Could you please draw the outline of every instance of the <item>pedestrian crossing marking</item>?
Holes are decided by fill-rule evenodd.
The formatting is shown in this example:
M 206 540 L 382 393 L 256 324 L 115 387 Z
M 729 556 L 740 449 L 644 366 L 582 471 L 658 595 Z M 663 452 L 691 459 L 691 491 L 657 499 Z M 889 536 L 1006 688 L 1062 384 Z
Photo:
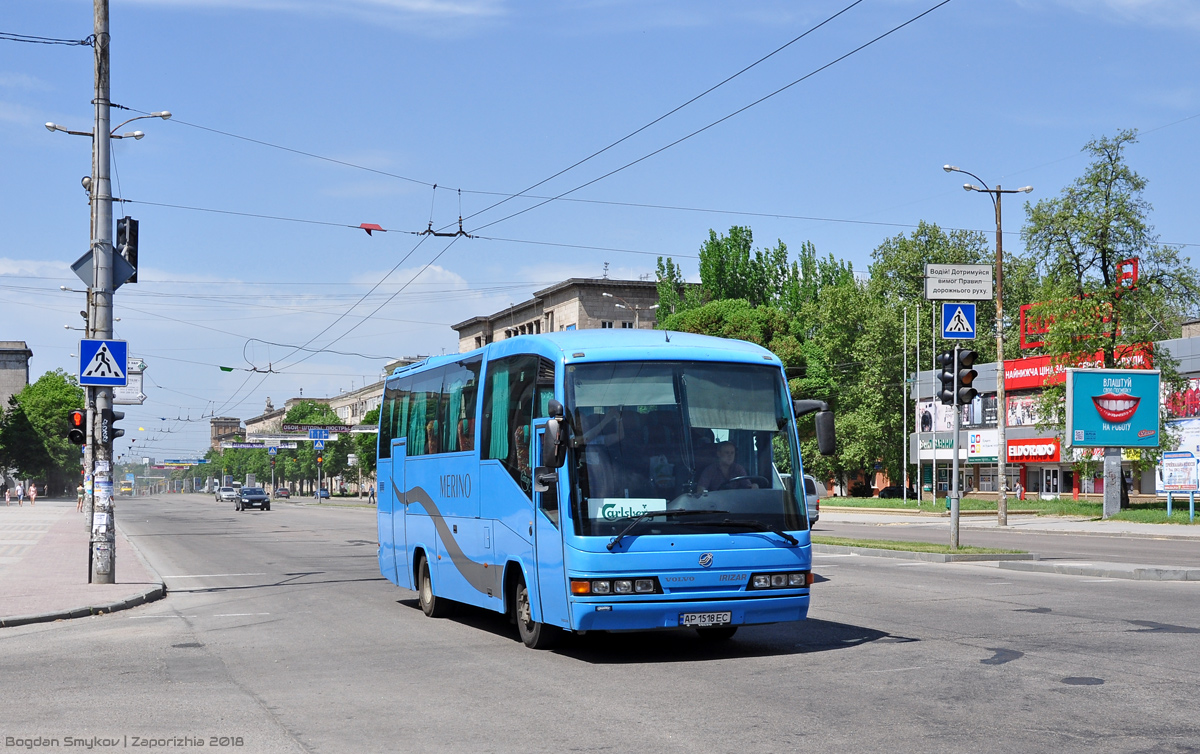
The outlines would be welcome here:
M 125 375 L 122 369 L 117 363 L 106 343 L 102 343 L 82 373 L 84 377 L 125 379 Z
M 969 322 L 963 312 L 962 307 L 958 307 L 955 312 L 946 328 L 946 332 L 965 333 L 973 333 L 974 329 Z

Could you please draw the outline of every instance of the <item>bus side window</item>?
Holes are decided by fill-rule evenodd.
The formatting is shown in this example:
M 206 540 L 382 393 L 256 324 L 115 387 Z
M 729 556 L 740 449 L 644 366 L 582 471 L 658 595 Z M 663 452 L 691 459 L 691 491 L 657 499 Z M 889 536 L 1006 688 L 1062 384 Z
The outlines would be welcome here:
M 407 438 L 406 451 L 409 456 L 425 455 L 440 452 L 437 432 L 439 408 L 442 398 L 441 393 L 444 369 L 435 369 L 413 376 L 407 403 L 407 425 L 405 434 Z
M 396 402 L 396 397 L 399 392 L 399 380 L 390 378 L 385 385 L 384 396 L 380 407 L 377 458 L 390 458 L 391 442 L 394 436 L 393 414 Z
M 443 452 L 474 451 L 474 425 L 477 402 L 480 370 L 482 362 L 479 357 L 468 361 L 447 366 L 444 379 L 442 399 L 439 421 L 441 429 L 440 445 Z
M 489 362 L 485 388 L 482 443 L 482 458 L 500 460 L 520 487 L 532 498 L 532 470 L 530 460 L 532 419 L 545 413 L 545 406 L 553 395 L 553 362 L 530 355 L 519 355 Z

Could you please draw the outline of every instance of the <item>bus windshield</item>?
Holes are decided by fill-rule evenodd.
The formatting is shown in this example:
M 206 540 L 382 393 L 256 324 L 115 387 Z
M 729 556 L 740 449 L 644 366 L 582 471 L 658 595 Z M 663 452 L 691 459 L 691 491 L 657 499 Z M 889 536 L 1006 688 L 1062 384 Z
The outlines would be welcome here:
M 613 536 L 635 517 L 649 512 L 635 534 L 663 534 L 798 530 L 807 528 L 807 516 L 799 504 L 793 481 L 799 475 L 799 457 L 793 440 L 791 402 L 780 369 L 764 365 L 702 362 L 618 362 L 572 365 L 567 368 L 567 406 L 574 435 L 570 463 L 574 491 L 572 498 L 576 534 L 583 536 Z

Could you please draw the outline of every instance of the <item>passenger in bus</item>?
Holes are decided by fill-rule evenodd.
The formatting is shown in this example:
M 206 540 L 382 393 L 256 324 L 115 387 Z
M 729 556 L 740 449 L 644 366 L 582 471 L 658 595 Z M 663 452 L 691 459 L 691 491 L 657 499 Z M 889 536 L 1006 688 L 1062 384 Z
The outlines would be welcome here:
M 749 479 L 739 478 L 748 476 L 745 468 L 736 462 L 736 445 L 732 442 L 727 441 L 716 444 L 717 461 L 711 464 L 701 473 L 698 484 L 701 489 L 706 491 L 724 489 L 744 489 L 757 488 L 758 484 L 752 483 Z M 734 478 L 739 480 L 729 484 Z
M 426 426 L 426 446 L 425 453 L 428 455 L 435 454 L 440 452 L 438 438 L 438 424 L 436 420 L 430 420 Z

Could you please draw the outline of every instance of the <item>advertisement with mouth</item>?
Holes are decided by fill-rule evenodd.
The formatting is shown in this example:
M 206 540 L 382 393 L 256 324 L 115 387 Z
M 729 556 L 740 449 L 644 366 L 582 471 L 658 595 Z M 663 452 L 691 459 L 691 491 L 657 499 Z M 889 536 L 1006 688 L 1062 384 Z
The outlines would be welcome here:
M 1160 374 L 1158 370 L 1096 369 L 1068 369 L 1067 374 L 1067 392 L 1066 441 L 1072 447 L 1158 447 L 1160 443 Z

